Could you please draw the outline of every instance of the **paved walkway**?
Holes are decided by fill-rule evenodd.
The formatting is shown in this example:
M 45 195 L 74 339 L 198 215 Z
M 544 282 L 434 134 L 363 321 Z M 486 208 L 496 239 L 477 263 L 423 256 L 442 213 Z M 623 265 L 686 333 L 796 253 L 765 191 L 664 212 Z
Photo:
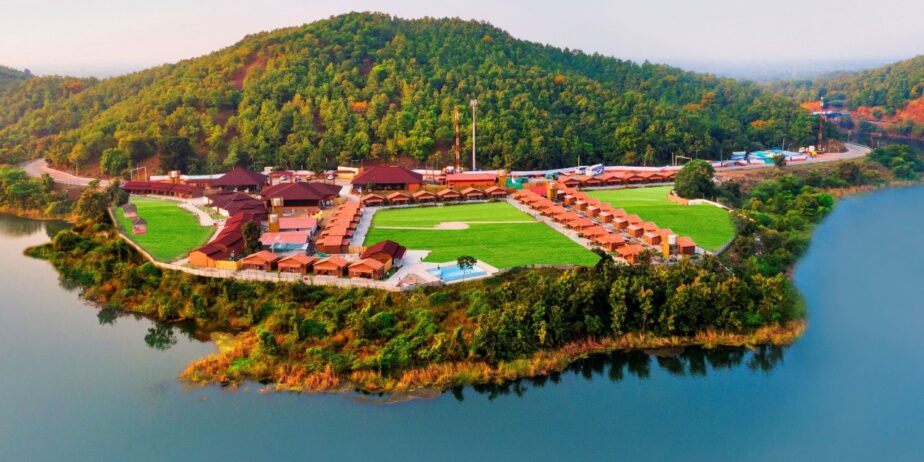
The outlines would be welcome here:
M 352 246 L 361 246 L 365 240 L 365 238 L 371 226 L 372 221 L 375 214 L 381 207 L 364 207 L 363 213 L 351 239 L 350 244 Z
M 216 221 L 206 212 L 201 209 L 192 201 L 188 201 L 184 200 L 179 202 L 178 206 L 182 208 L 195 214 L 199 218 L 199 222 L 201 226 L 211 227 L 215 226 Z
M 579 236 L 577 232 L 560 224 L 549 217 L 544 216 L 533 209 L 511 198 L 507 198 L 507 202 L 514 207 L 530 215 L 538 221 L 543 223 L 562 234 L 583 247 L 590 249 L 595 248 L 592 242 Z

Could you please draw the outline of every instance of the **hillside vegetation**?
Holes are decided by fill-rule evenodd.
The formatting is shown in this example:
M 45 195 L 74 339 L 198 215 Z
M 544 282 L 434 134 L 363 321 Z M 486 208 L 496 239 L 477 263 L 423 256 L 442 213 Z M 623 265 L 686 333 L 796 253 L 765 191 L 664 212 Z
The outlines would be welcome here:
M 202 57 L 109 79 L 34 78 L 0 91 L 0 160 L 9 162 L 44 156 L 60 166 L 97 164 L 105 157 L 104 170 L 117 175 L 133 163 L 192 172 L 215 172 L 232 165 L 323 168 L 350 161 L 395 161 L 437 164 L 453 144 L 453 108 L 460 107 L 464 149 L 471 147 L 469 99 L 478 98 L 478 153 L 483 166 L 517 168 L 548 167 L 600 161 L 629 164 L 667 162 L 672 153 L 713 157 L 734 149 L 776 146 L 784 137 L 792 143 L 812 141 L 813 127 L 810 117 L 789 100 L 774 96 L 753 85 L 648 63 L 642 64 L 519 40 L 486 23 L 453 19 L 404 20 L 381 14 L 352 13 L 302 26 L 248 36 L 237 44 Z
M 31 77 L 31 73 L 28 71 L 21 71 L 0 65 L 0 89 L 10 84 L 25 80 Z
M 862 107 L 882 107 L 887 114 L 893 114 L 907 105 L 911 101 L 924 96 L 924 54 L 914 58 L 887 65 L 879 68 L 860 72 L 838 73 L 809 80 L 782 81 L 774 83 L 776 89 L 800 102 L 813 101 L 823 98 L 837 106 L 844 106 L 850 109 L 856 109 Z

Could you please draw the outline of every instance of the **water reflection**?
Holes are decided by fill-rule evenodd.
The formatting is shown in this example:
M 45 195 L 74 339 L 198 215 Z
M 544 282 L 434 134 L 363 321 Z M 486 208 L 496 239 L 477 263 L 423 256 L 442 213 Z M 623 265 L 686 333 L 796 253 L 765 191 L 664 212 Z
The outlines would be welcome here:
M 151 348 L 162 351 L 166 350 L 173 346 L 178 342 L 172 326 L 168 324 L 158 322 L 153 326 L 147 329 L 147 333 L 144 338 L 145 343 Z
M 70 227 L 69 223 L 63 221 L 53 220 L 44 221 L 25 218 L 9 215 L 0 215 L 0 235 L 11 237 L 28 236 L 38 233 L 44 230 L 49 238 L 53 238 L 59 232 Z
M 455 387 L 449 390 L 456 400 L 465 401 L 464 391 L 468 389 L 487 396 L 490 401 L 503 396 L 521 396 L 530 388 L 543 388 L 548 382 L 559 383 L 562 375 L 570 373 L 590 381 L 597 377 L 606 377 L 612 382 L 617 383 L 622 381 L 628 374 L 642 380 L 650 378 L 653 365 L 674 377 L 704 377 L 714 372 L 744 367 L 757 372 L 768 373 L 783 363 L 784 347 L 766 345 L 757 348 L 752 351 L 745 348 L 724 347 L 707 349 L 697 347 L 668 349 L 649 351 L 615 352 L 607 354 L 595 355 L 572 364 L 561 373 L 554 373 L 549 376 L 525 379 L 499 384 L 481 384 L 468 387 Z
M 177 332 L 187 339 L 201 341 L 207 339 L 207 335 L 197 330 L 194 322 L 167 323 L 153 320 L 154 325 L 148 328 L 144 337 L 145 344 L 150 348 L 161 351 L 166 351 L 178 343 Z M 100 309 L 97 313 L 97 320 L 100 326 L 114 326 L 121 317 L 130 317 L 137 320 L 146 318 L 140 314 L 121 311 L 114 308 L 108 307 Z
M 44 225 L 42 221 L 33 220 L 14 216 L 2 215 L 2 219 L 0 219 L 0 234 L 11 237 L 18 236 L 28 236 L 41 231 Z

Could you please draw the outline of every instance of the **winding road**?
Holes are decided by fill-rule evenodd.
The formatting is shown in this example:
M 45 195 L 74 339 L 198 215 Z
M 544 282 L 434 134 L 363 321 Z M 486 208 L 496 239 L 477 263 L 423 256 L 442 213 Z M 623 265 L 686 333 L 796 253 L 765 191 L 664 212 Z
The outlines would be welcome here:
M 77 186 L 85 186 L 97 179 L 76 176 L 66 172 L 50 168 L 44 159 L 37 159 L 20 164 L 20 166 L 29 176 L 40 177 L 44 174 L 50 175 L 55 183 Z M 865 156 L 872 150 L 868 146 L 851 143 L 844 143 L 847 151 L 842 153 L 836 153 L 822 154 L 817 157 L 798 162 L 798 165 L 854 159 Z M 772 164 L 754 164 L 754 165 L 730 167 L 722 167 L 716 170 L 723 171 L 749 170 L 772 167 Z M 108 186 L 109 180 L 99 179 L 101 188 Z M 348 192 L 349 185 L 345 185 L 341 196 Z M 352 198 L 348 194 L 346 198 Z
M 44 159 L 37 159 L 20 164 L 20 166 L 29 176 L 38 178 L 47 173 L 53 179 L 55 183 L 74 186 L 88 186 L 90 182 L 98 180 L 101 188 L 109 185 L 109 180 L 82 177 L 76 176 L 66 172 L 50 168 Z

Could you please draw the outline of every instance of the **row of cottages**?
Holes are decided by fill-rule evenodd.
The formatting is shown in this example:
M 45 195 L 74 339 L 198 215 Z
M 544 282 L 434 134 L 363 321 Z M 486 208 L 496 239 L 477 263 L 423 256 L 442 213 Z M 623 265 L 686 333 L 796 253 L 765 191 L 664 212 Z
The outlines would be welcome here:
M 233 261 L 239 256 L 244 247 L 242 228 L 245 223 L 252 222 L 259 224 L 262 219 L 260 215 L 246 212 L 239 212 L 228 219 L 220 232 L 209 242 L 203 246 L 189 253 L 189 264 L 194 267 L 213 268 L 218 267 L 222 261 Z
M 421 174 L 405 168 L 397 166 L 378 166 L 361 169 L 351 180 L 352 187 L 355 191 L 360 192 L 384 191 L 386 190 L 393 191 L 397 190 L 414 192 L 419 190 L 423 183 L 423 177 Z
M 363 195 L 360 200 L 363 206 L 374 207 L 388 205 L 406 205 L 412 203 L 424 204 L 438 202 L 449 202 L 467 200 L 504 199 L 507 195 L 506 190 L 495 185 L 484 190 L 477 189 L 470 187 L 459 191 L 452 189 L 443 189 L 435 193 L 425 190 L 419 190 L 411 194 L 402 191 L 394 192 L 385 196 L 373 193 Z
M 548 191 L 550 196 L 559 198 L 573 209 L 566 208 L 532 190 L 526 190 L 515 193 L 514 198 L 571 229 L 595 244 L 611 252 L 615 251 L 630 263 L 635 263 L 639 254 L 644 250 L 644 246 L 628 244 L 620 232 L 626 232 L 629 236 L 640 239 L 650 246 L 658 246 L 667 241 L 672 233 L 672 230 L 660 230 L 653 222 L 645 222 L 636 215 L 628 215 L 624 210 L 614 208 L 609 204 L 590 197 L 584 193 L 567 187 L 561 189 Z M 678 240 L 677 252 L 681 254 L 695 254 L 695 245 L 691 247 L 692 239 L 683 238 Z M 612 232 L 603 226 L 609 222 L 617 232 Z
M 570 188 L 583 187 L 593 187 L 612 186 L 659 183 L 673 181 L 676 177 L 676 170 L 647 171 L 639 171 L 627 170 L 625 171 L 616 171 L 606 172 L 597 176 L 585 175 L 577 175 L 563 176 L 559 178 L 559 183 Z
M 623 231 L 631 237 L 640 239 L 650 246 L 659 246 L 666 242 L 673 233 L 670 229 L 660 230 L 654 222 L 646 222 L 636 215 L 627 215 L 623 209 L 615 209 L 609 204 L 587 196 L 584 192 L 562 185 L 555 193 L 556 197 L 560 198 L 563 202 L 574 207 L 590 216 L 595 216 L 603 223 L 610 223 L 618 231 Z M 678 254 L 685 255 L 691 255 L 695 253 L 695 243 L 688 237 L 679 237 L 676 244 Z
M 339 195 L 341 187 L 334 184 L 303 182 L 281 183 L 263 188 L 260 193 L 261 198 L 267 208 L 280 215 L 304 214 L 313 215 L 325 208 L 332 206 L 334 201 Z
M 330 254 L 343 253 L 348 252 L 349 244 L 353 234 L 357 227 L 361 217 L 362 213 L 361 205 L 357 202 L 350 201 L 343 204 L 326 224 L 318 236 L 316 243 L 316 251 Z
M 157 195 L 184 198 L 191 198 L 202 197 L 203 193 L 201 189 L 192 185 L 166 182 L 146 181 L 126 181 L 119 186 L 128 194 L 145 195 Z
M 259 215 L 264 219 L 267 214 L 267 210 L 265 205 L 262 201 L 247 194 L 233 191 L 220 191 L 206 196 L 208 206 L 213 207 L 221 216 L 230 217 L 239 213 L 249 213 Z
M 405 254 L 406 248 L 392 241 L 382 241 L 364 251 L 359 261 L 350 262 L 339 256 L 332 256 L 324 258 L 308 256 L 304 254 L 294 254 L 289 256 L 281 257 L 272 252 L 264 250 L 247 256 L 241 260 L 242 269 L 269 272 L 276 270 L 283 273 L 312 274 L 323 276 L 342 277 L 370 279 L 382 279 L 385 275 Z
M 279 251 L 308 250 L 308 244 L 311 238 L 315 235 L 318 225 L 318 219 L 311 217 L 281 217 L 275 214 L 268 215 L 268 230 L 260 235 L 260 242 L 264 248 L 274 251 Z

